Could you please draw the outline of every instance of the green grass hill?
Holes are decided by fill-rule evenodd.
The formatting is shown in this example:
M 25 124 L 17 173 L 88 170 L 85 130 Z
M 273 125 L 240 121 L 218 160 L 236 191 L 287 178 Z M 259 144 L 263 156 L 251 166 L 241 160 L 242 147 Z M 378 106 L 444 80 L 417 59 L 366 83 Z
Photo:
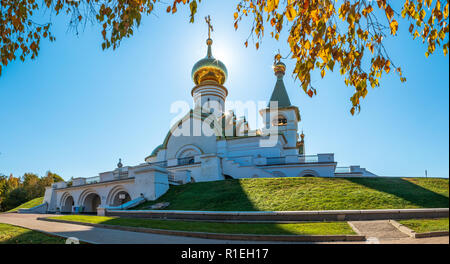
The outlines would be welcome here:
M 38 197 L 20 205 L 19 206 L 8 211 L 9 212 L 14 212 L 18 210 L 18 209 L 25 208 L 31 208 L 35 206 L 39 205 L 43 203 L 43 198 L 45 197 Z
M 168 192 L 157 200 L 145 203 L 133 209 L 147 209 L 149 205 L 161 202 L 170 202 L 170 206 L 164 209 L 171 210 L 252 211 L 279 211 L 312 210 L 370 209 L 432 208 L 449 208 L 449 180 L 442 178 L 400 178 L 396 177 L 358 178 L 303 178 L 275 178 L 230 180 L 211 182 L 192 183 L 178 186 L 171 186 Z

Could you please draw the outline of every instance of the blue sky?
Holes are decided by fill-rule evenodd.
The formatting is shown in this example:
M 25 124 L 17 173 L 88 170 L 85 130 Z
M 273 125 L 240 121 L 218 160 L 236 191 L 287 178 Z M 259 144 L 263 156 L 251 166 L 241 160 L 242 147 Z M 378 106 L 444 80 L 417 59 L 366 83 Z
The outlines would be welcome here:
M 170 105 L 177 100 L 191 101 L 190 89 L 194 86 L 190 76 L 193 64 L 206 55 L 207 28 L 202 17 L 211 14 L 215 31 L 213 35 L 213 55 L 225 63 L 230 76 L 225 84 L 229 91 L 228 100 L 257 101 L 269 99 L 276 80 L 271 67 L 273 57 L 278 49 L 287 54 L 286 35 L 278 42 L 270 38 L 268 31 L 258 52 L 251 40 L 247 49 L 243 45 L 251 27 L 244 21 L 237 32 L 233 27 L 233 16 L 235 4 L 228 1 L 208 0 L 199 5 L 196 23 L 189 25 L 187 7 L 174 15 L 166 14 L 164 5 L 155 9 L 155 15 L 144 17 L 140 27 L 132 38 L 126 39 L 116 51 L 102 51 L 100 29 L 96 26 L 89 26 L 77 36 L 67 30 L 68 19 L 60 15 L 53 20 L 56 43 L 43 42 L 38 59 L 24 63 L 17 61 L 4 68 L 0 81 L 0 173 L 21 176 L 27 171 L 42 175 L 49 169 L 67 179 L 71 177 L 89 177 L 114 168 L 121 157 L 125 165 L 138 165 L 157 145 L 161 144 L 169 128 L 170 122 L 176 114 L 170 112 Z M 299 107 L 303 120 L 298 126 L 304 130 L 307 154 L 334 153 L 339 166 L 360 165 L 377 174 L 387 176 L 423 176 L 426 168 L 429 176 L 449 177 L 449 59 L 439 50 L 427 59 L 424 54 L 425 47 L 420 40 L 413 40 L 407 33 L 408 24 L 400 23 L 399 38 L 387 39 L 387 47 L 393 60 L 402 67 L 408 82 L 402 84 L 394 74 L 383 77 L 381 87 L 370 90 L 368 96 L 363 100 L 361 113 L 352 117 L 349 112 L 352 88 L 346 87 L 340 75 L 328 73 L 323 80 L 317 72 L 313 77 L 313 84 L 318 90 L 318 95 L 312 99 L 305 95 L 299 85 L 288 73 L 284 79 L 292 103 Z M 292 71 L 295 62 L 287 60 L 288 72 Z

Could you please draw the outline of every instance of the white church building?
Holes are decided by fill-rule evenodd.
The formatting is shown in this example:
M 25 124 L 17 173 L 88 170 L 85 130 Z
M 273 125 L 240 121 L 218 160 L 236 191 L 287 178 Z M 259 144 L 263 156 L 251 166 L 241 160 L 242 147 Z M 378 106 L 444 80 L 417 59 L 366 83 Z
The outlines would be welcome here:
M 195 106 L 169 130 L 161 145 L 157 146 L 149 156 L 145 158 L 145 162 L 136 166 L 123 166 L 120 160 L 116 169 L 100 173 L 97 177 L 85 178 L 76 178 L 69 182 L 59 182 L 46 189 L 44 203 L 39 209 L 48 212 L 89 212 L 94 213 L 100 208 L 127 209 L 147 200 L 155 200 L 165 193 L 171 186 L 195 182 L 216 181 L 228 179 L 281 177 L 358 177 L 377 176 L 358 166 L 338 167 L 333 153 L 325 153 L 310 155 L 305 154 L 305 135 L 299 132 L 298 127 L 301 117 L 298 107 L 291 104 L 283 80 L 286 68 L 285 64 L 278 62 L 274 65 L 275 85 L 267 107 L 259 110 L 264 126 L 257 129 L 251 129 L 245 117 L 237 118 L 233 111 L 224 111 L 228 90 L 224 85 L 227 79 L 227 69 L 221 61 L 214 58 L 212 54 L 212 39 L 207 39 L 207 56 L 196 63 L 192 71 L 192 78 L 195 85 L 191 91 Z

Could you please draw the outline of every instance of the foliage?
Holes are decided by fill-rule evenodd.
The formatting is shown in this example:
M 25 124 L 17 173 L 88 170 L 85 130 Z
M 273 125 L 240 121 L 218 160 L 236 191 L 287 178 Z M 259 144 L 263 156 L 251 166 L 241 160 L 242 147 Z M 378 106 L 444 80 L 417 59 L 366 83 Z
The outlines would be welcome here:
M 87 223 L 124 226 L 135 227 L 140 227 L 157 229 L 186 231 L 199 232 L 224 233 L 231 234 L 254 234 L 277 235 L 351 235 L 355 234 L 354 232 L 346 222 L 319 222 L 297 223 L 288 224 L 284 223 L 219 223 L 200 221 L 157 220 L 133 218 L 125 218 L 97 216 L 69 215 L 65 216 L 50 217 L 50 219 L 54 219 L 72 221 Z
M 355 91 L 351 99 L 352 104 L 351 115 L 360 110 L 360 100 L 368 94 L 368 87 L 374 88 L 380 86 L 380 79 L 384 71 L 387 75 L 393 69 L 399 76 L 403 83 L 406 79 L 402 74 L 402 70 L 394 64 L 383 44 L 389 35 L 396 36 L 399 25 L 397 19 L 406 19 L 411 21 L 409 31 L 414 38 L 421 37 L 428 47 L 426 56 L 433 53 L 437 46 L 441 44 L 445 55 L 448 50 L 448 33 L 449 29 L 447 20 L 449 9 L 448 1 L 444 4 L 437 0 L 432 4 L 433 0 L 405 0 L 399 15 L 394 9 L 392 1 L 386 0 L 369 1 L 363 0 L 347 1 L 319 0 L 241 0 L 237 7 L 237 11 L 234 15 L 236 30 L 239 22 L 244 17 L 251 16 L 254 20 L 252 32 L 260 42 L 264 35 L 265 23 L 271 27 L 271 36 L 278 39 L 285 25 L 289 26 L 289 36 L 287 40 L 290 46 L 292 58 L 296 60 L 296 66 L 292 74 L 300 80 L 302 89 L 311 97 L 316 94 L 316 90 L 311 84 L 311 72 L 319 69 L 322 79 L 328 71 L 333 71 L 337 63 L 340 67 L 339 73 L 345 76 L 345 85 L 354 87 Z M 279 60 L 282 56 L 278 54 L 274 60 Z M 256 49 L 260 43 L 256 42 Z
M 27 201 L 28 195 L 28 194 L 25 188 L 21 187 L 20 187 L 13 190 L 8 194 L 7 199 L 5 199 L 4 204 L 3 206 L 6 208 L 13 208 L 18 206 L 22 204 Z
M 19 210 L 17 209 L 26 208 L 31 208 L 39 205 L 43 203 L 43 198 L 45 197 L 38 197 L 21 204 L 18 206 L 12 209 L 8 210 L 8 212 L 14 212 Z
M 449 179 L 401 178 L 388 177 L 382 178 L 299 178 L 275 178 L 228 180 L 223 181 L 194 183 L 178 186 L 171 186 L 168 192 L 155 201 L 149 201 L 133 209 L 146 209 L 152 204 L 162 202 L 171 202 L 166 209 L 171 210 L 250 211 L 286 211 L 309 210 L 393 209 L 414 208 L 449 208 Z
M 265 29 L 269 29 L 272 37 L 278 40 L 284 28 L 288 27 L 289 35 L 286 41 L 291 49 L 290 56 L 297 62 L 293 72 L 294 77 L 300 81 L 302 89 L 311 97 L 318 92 L 311 84 L 311 73 L 316 70 L 324 77 L 328 71 L 334 71 L 338 66 L 340 74 L 344 76 L 346 85 L 355 88 L 354 94 L 350 99 L 352 106 L 350 111 L 352 115 L 360 108 L 361 99 L 365 98 L 368 93 L 368 87 L 378 87 L 383 74 L 396 73 L 402 82 L 406 81 L 401 68 L 392 61 L 384 45 L 387 38 L 396 36 L 399 29 L 399 22 L 402 18 L 409 26 L 408 30 L 414 39 L 419 38 L 427 45 L 426 57 L 435 52 L 437 46 L 442 48 L 444 55 L 448 53 L 449 44 L 448 40 L 449 28 L 448 22 L 449 10 L 448 0 L 403 0 L 403 6 L 394 7 L 398 2 L 386 0 L 346 0 L 342 1 L 324 0 L 239 0 L 234 15 L 234 28 L 238 29 L 239 22 L 244 18 L 250 17 L 252 22 L 251 34 L 244 43 L 247 47 L 250 36 L 255 40 L 255 48 L 259 48 L 264 36 Z M 18 56 L 23 62 L 31 53 L 31 60 L 38 55 L 41 38 L 55 40 L 51 33 L 51 16 L 63 13 L 70 17 L 69 28 L 78 34 L 78 27 L 87 23 L 97 23 L 101 25 L 102 49 L 118 48 L 122 40 L 133 35 L 135 29 L 140 25 L 142 16 L 151 14 L 156 3 L 168 6 L 165 10 L 169 13 L 176 13 L 180 5 L 190 6 L 190 23 L 194 22 L 198 4 L 202 0 L 175 0 L 171 3 L 155 0 L 42 0 L 41 6 L 37 0 L 0 0 L 0 7 L 0 76 L 2 68 Z M 36 22 L 36 15 L 42 9 L 48 16 L 48 21 L 42 24 Z M 281 54 L 276 54 L 275 60 L 281 60 Z
M 41 177 L 33 173 L 25 173 L 22 178 L 12 176 L 12 174 L 8 177 L 0 174 L 0 211 L 7 211 L 20 205 L 26 202 L 39 197 L 43 197 L 45 192 L 45 187 L 51 186 L 54 182 L 63 181 L 63 179 L 57 174 L 48 171 L 45 176 Z

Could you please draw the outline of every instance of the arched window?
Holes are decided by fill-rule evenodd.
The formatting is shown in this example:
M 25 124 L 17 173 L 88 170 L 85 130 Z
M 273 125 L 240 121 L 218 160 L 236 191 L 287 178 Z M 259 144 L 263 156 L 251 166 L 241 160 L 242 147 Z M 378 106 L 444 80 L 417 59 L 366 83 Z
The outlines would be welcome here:
M 282 115 L 279 115 L 273 120 L 272 125 L 275 126 L 286 126 L 287 124 L 287 119 L 286 117 Z

